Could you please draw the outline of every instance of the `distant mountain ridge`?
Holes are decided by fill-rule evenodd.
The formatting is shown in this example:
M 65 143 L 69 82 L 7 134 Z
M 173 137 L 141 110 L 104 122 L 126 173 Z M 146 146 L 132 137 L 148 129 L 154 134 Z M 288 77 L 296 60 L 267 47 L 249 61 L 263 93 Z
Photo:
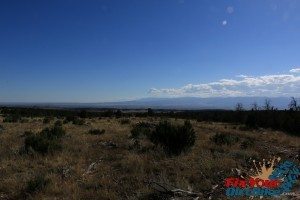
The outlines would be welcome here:
M 214 97 L 210 98 L 188 97 L 180 97 L 176 98 L 144 98 L 136 100 L 125 101 L 115 102 L 93 103 L 0 103 L 0 105 L 21 106 L 53 107 L 58 108 L 105 108 L 128 109 L 143 109 L 147 108 L 160 109 L 198 109 L 234 109 L 237 103 L 241 103 L 245 109 L 250 109 L 253 103 L 256 102 L 260 108 L 261 107 L 264 106 L 265 99 L 269 99 L 271 101 L 271 105 L 279 109 L 287 109 L 289 103 L 291 99 L 290 97 L 274 97 L 270 98 L 264 97 Z

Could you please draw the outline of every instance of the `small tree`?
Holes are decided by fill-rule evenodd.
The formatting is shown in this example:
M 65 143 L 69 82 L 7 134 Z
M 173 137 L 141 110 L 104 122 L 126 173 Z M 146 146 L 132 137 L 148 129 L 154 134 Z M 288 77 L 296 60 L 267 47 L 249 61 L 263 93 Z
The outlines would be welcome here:
M 252 105 L 252 110 L 254 111 L 258 111 L 259 110 L 259 106 L 258 106 L 257 102 L 254 102 Z
M 268 111 L 271 110 L 273 110 L 273 106 L 271 106 L 271 100 L 269 99 L 265 99 L 264 109 Z
M 148 108 L 147 111 L 148 116 L 152 116 L 154 113 L 154 111 L 150 108 Z
M 297 102 L 295 98 L 293 97 L 291 97 L 291 102 L 289 104 L 289 109 L 293 111 L 297 111 L 299 108 L 299 106 L 297 106 Z
M 236 106 L 236 111 L 243 111 L 244 109 L 242 103 L 237 103 Z

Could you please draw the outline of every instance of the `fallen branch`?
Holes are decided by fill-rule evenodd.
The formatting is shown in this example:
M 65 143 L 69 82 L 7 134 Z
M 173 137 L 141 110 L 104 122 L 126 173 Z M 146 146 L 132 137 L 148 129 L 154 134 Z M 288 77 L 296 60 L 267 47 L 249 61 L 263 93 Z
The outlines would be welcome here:
M 153 181 L 148 181 L 150 182 L 146 182 L 150 185 L 150 187 L 158 192 L 165 194 L 167 194 L 171 196 L 182 197 L 191 197 L 194 199 L 200 199 L 198 198 L 204 194 L 201 193 L 196 193 L 191 191 L 185 190 L 178 188 L 173 187 L 175 186 L 171 186 L 165 183 L 160 183 Z

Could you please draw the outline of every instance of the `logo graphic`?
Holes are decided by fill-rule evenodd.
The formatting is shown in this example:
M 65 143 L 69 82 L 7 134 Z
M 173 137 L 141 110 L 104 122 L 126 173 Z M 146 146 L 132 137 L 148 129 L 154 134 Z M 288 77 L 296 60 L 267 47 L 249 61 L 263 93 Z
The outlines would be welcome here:
M 253 160 L 254 169 L 250 170 L 251 175 L 248 177 L 241 176 L 238 178 L 230 177 L 225 179 L 226 195 L 229 197 L 269 197 L 282 195 L 291 192 L 292 189 L 297 180 L 300 175 L 300 167 L 290 161 L 279 162 L 282 160 L 279 158 L 274 158 L 268 161 L 264 159 L 263 162 L 259 162 L 257 167 L 257 161 Z

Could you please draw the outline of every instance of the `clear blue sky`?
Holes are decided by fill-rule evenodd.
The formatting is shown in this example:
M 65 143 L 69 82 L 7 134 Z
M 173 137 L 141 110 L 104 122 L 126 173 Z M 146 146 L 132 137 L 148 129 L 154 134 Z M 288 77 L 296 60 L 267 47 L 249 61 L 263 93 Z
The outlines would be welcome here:
M 262 95 L 265 89 L 272 91 L 276 88 L 282 87 L 277 93 L 269 93 L 273 96 L 298 95 L 300 87 L 299 75 L 300 57 L 300 1 L 296 0 L 250 0 L 246 1 L 214 0 L 84 0 L 5 0 L 0 2 L 0 102 L 98 102 L 156 96 L 225 96 Z M 206 86 L 213 87 L 215 81 L 218 87 L 205 90 Z M 277 77 L 285 79 L 281 83 L 276 83 Z M 238 84 L 229 88 L 231 82 Z M 260 80 L 261 85 L 254 85 Z

